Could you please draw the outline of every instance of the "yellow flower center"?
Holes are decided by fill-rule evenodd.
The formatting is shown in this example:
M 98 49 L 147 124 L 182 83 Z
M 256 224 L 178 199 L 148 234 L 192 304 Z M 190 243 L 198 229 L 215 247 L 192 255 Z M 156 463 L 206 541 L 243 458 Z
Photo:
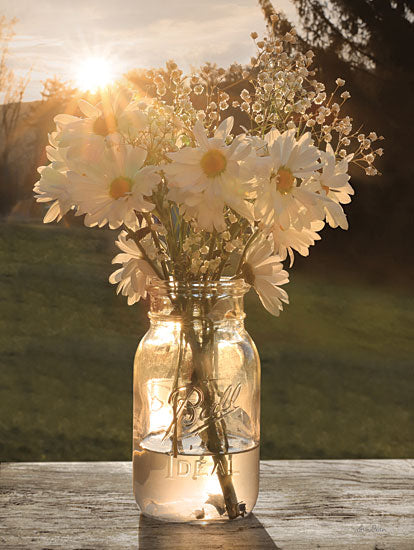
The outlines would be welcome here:
M 255 277 L 253 269 L 250 265 L 249 263 L 244 263 L 241 269 L 242 275 L 245 282 L 251 285 L 254 285 L 255 279 Z
M 123 197 L 131 191 L 132 183 L 131 179 L 124 177 L 120 176 L 111 182 L 109 192 L 110 196 L 115 200 Z
M 217 149 L 211 149 L 206 153 L 202 156 L 200 163 L 202 169 L 207 176 L 211 178 L 217 176 L 222 173 L 225 169 L 227 164 L 227 160 L 225 156 L 222 152 Z
M 282 167 L 277 171 L 277 184 L 276 182 L 277 190 L 282 194 L 286 194 L 290 192 L 293 186 L 294 182 L 294 177 L 291 171 L 288 168 Z

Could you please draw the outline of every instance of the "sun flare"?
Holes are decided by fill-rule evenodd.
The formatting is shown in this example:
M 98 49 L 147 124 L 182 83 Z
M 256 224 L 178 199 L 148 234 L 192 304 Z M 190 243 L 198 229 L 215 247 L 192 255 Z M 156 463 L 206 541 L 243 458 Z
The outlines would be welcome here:
M 105 88 L 107 86 L 114 80 L 114 71 L 109 61 L 101 57 L 89 57 L 82 62 L 78 69 L 76 76 L 76 85 L 83 91 L 95 92 L 99 89 Z

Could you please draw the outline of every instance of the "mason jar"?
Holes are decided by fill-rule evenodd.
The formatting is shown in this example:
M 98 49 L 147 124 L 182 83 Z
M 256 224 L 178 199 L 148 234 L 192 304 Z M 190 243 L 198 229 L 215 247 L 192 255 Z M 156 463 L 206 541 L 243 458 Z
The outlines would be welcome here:
M 243 280 L 224 280 L 214 282 L 181 283 L 160 281 L 150 287 L 150 327 L 138 346 L 134 364 L 133 461 L 133 483 L 135 499 L 143 514 L 162 520 L 173 521 L 196 521 L 224 520 L 240 518 L 251 512 L 257 500 L 259 483 L 260 397 L 260 363 L 255 345 L 244 326 L 243 295 L 251 288 Z

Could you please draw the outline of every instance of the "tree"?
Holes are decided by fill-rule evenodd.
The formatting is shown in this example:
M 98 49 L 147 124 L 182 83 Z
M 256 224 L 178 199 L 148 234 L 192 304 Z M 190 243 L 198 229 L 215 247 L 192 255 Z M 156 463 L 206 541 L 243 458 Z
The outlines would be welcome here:
M 19 134 L 18 127 L 19 118 L 21 113 L 22 100 L 30 77 L 30 73 L 20 79 L 16 79 L 12 70 L 7 67 L 7 57 L 9 50 L 9 45 L 14 33 L 15 19 L 8 21 L 5 16 L 0 16 L 0 93 L 3 99 L 3 104 L 0 111 L 1 131 L 0 176 L 0 215 L 7 214 L 13 205 L 17 197 L 17 190 L 9 157 L 13 147 Z
M 70 82 L 63 81 L 55 75 L 55 76 L 46 80 L 42 82 L 43 86 L 41 93 L 42 101 L 44 102 L 53 101 L 57 101 L 65 106 L 70 102 L 72 102 L 79 94 L 78 89 L 72 86 Z

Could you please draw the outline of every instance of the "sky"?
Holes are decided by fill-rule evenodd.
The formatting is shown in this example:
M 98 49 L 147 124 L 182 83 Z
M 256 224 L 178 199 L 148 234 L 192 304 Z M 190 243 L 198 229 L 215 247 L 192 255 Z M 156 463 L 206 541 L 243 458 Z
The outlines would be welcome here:
M 254 30 L 260 35 L 265 32 L 264 18 L 256 0 L 67 0 L 0 0 L 0 14 L 9 18 L 16 17 L 15 36 L 11 42 L 7 64 L 18 77 L 25 75 L 31 68 L 31 78 L 24 99 L 28 101 L 39 99 L 43 81 L 52 76 L 74 82 L 80 65 L 89 57 L 104 57 L 110 61 L 115 77 L 133 68 L 161 67 L 167 59 L 174 59 L 185 71 L 206 61 L 215 62 L 224 68 L 235 61 L 242 63 L 247 62 L 254 53 L 254 46 L 249 34 Z M 289 0 L 279 0 L 272 3 L 280 8 L 292 21 L 295 11 Z

